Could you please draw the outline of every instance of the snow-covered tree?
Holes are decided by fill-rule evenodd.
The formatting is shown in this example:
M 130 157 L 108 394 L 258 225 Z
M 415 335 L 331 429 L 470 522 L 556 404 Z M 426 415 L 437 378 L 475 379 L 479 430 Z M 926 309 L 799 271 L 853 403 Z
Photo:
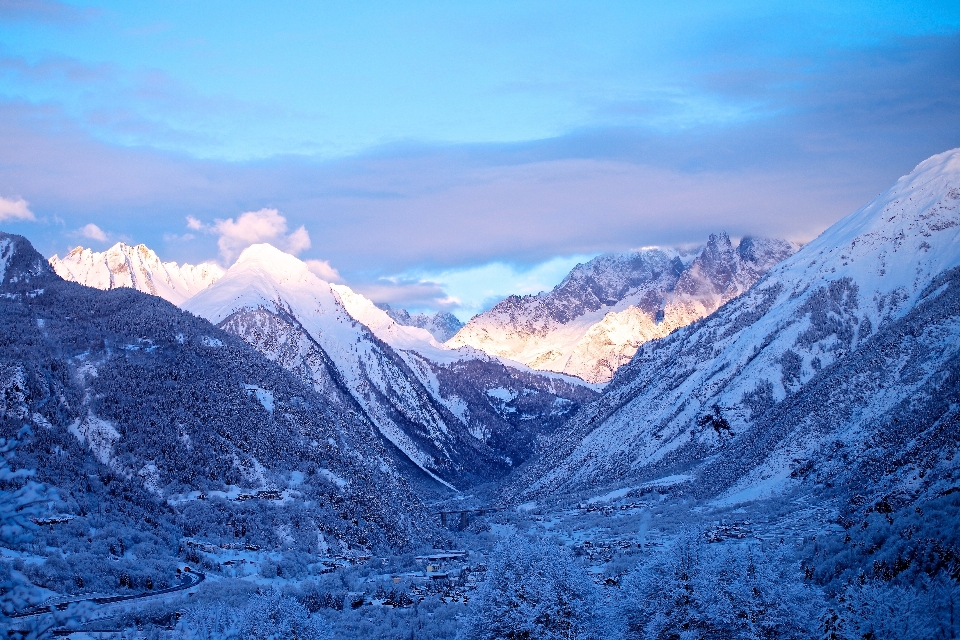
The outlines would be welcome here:
M 16 439 L 0 438 L 0 546 L 10 549 L 16 549 L 31 540 L 37 527 L 33 520 L 49 512 L 52 503 L 57 501 L 56 491 L 30 479 L 34 474 L 34 470 L 14 469 L 12 463 L 18 443 Z M 22 619 L 10 618 L 11 614 L 38 604 L 46 597 L 44 591 L 35 585 L 8 560 L 1 560 L 0 565 L 0 633 L 5 633 L 7 637 L 31 639 L 44 637 L 52 627 L 67 624 L 75 620 L 78 612 L 73 609 L 66 611 L 52 610 L 46 615 Z M 19 434 L 22 438 L 29 432 L 23 429 Z
M 288 640 L 292 638 L 299 640 L 326 640 L 331 637 L 328 625 L 320 617 L 311 617 L 307 609 L 293 598 L 284 596 L 274 591 L 253 596 L 247 606 L 240 629 L 239 637 L 247 639 L 266 640 Z
M 239 634 L 243 611 L 244 610 L 221 603 L 211 603 L 200 606 L 192 607 L 182 618 L 177 626 L 177 636 L 185 640 L 237 640 L 241 637 Z
M 253 595 L 244 605 L 233 602 L 207 601 L 188 610 L 177 625 L 176 637 L 185 640 L 288 640 L 294 638 L 298 640 L 328 640 L 331 636 L 329 626 L 320 615 L 311 616 L 308 610 L 294 598 L 282 595 L 278 590 Z
M 698 638 L 734 638 L 753 639 L 809 637 L 818 628 L 821 611 L 819 593 L 804 583 L 788 559 L 775 555 L 767 556 L 751 545 L 705 545 L 702 532 L 691 532 L 680 537 L 663 553 L 645 563 L 624 580 L 622 588 L 622 619 L 628 637 L 654 640 Z
M 485 582 L 478 591 L 469 617 L 458 638 L 462 640 L 524 639 L 529 640 L 573 640 L 604 637 L 599 628 L 602 618 L 598 610 L 601 604 L 595 585 L 563 547 L 530 541 L 518 535 L 503 540 L 494 551 Z
M 932 579 L 924 575 L 914 578 L 911 584 L 893 584 L 877 580 L 872 580 L 863 585 L 851 585 L 845 590 L 835 622 L 835 632 L 832 637 L 852 640 L 889 638 L 899 640 L 917 638 L 928 639 L 955 638 L 960 636 L 960 584 L 950 577 L 942 573 Z

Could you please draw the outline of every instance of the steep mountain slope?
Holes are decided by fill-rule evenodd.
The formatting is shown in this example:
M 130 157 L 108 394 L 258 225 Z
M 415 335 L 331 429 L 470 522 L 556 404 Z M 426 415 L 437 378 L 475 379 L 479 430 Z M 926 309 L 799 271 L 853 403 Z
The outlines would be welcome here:
M 444 342 L 450 339 L 463 327 L 463 323 L 452 314 L 448 312 L 438 312 L 434 314 L 411 314 L 405 309 L 392 307 L 386 304 L 376 305 L 383 310 L 398 324 L 425 329 L 439 342 Z
M 510 467 L 528 458 L 538 445 L 561 424 L 577 406 L 596 397 L 595 388 L 569 376 L 532 370 L 519 363 L 491 356 L 470 347 L 450 348 L 435 341 L 425 330 L 399 324 L 385 311 L 344 285 L 331 285 L 348 313 L 394 349 L 433 397 L 451 411 L 473 437 L 489 445 L 501 454 Z
M 208 319 L 241 338 L 321 392 L 337 398 L 339 403 L 355 402 L 391 443 L 427 474 L 446 485 L 460 487 L 502 476 L 516 463 L 530 456 L 538 438 L 547 435 L 583 402 L 597 397 L 592 389 L 559 376 L 543 376 L 507 366 L 473 350 L 454 351 L 441 347 L 427 330 L 397 324 L 385 312 L 346 287 L 325 282 L 312 274 L 304 263 L 268 245 L 256 245 L 245 250 L 221 280 L 185 303 L 183 307 Z M 473 375 L 454 374 L 467 369 Z
M 472 320 L 449 341 L 450 346 L 470 345 L 486 352 L 522 362 L 536 369 L 564 372 L 592 382 L 608 382 L 621 365 L 629 361 L 640 344 L 666 334 L 710 313 L 729 300 L 747 290 L 765 272 L 797 249 L 786 241 L 744 238 L 735 250 L 726 234 L 711 235 L 705 248 L 695 257 L 671 250 L 649 249 L 634 253 L 602 256 L 577 267 L 552 291 L 524 297 L 512 296 Z
M 930 158 L 861 210 L 845 218 L 770 272 L 754 287 L 713 314 L 660 340 L 643 344 L 632 361 L 620 370 L 599 401 L 578 413 L 541 459 L 529 465 L 515 485 L 516 492 L 538 494 L 649 480 L 673 473 L 690 480 L 693 491 L 736 499 L 782 490 L 808 474 L 830 484 L 846 482 L 867 492 L 929 490 L 950 477 L 958 433 L 960 313 L 960 149 Z
M 38 469 L 38 479 L 58 487 L 80 537 L 93 545 L 70 558 L 95 557 L 104 537 L 133 539 L 120 531 L 125 527 L 160 534 L 168 548 L 155 554 L 177 553 L 180 534 L 317 553 L 332 549 L 410 546 L 432 534 L 421 503 L 396 469 L 375 428 L 365 418 L 328 400 L 233 336 L 159 298 L 127 288 L 102 291 L 62 280 L 24 238 L 0 233 L 0 319 L 0 437 L 12 437 L 31 427 L 18 452 L 18 465 Z M 249 500 L 259 491 L 268 491 L 268 498 Z
M 78 246 L 61 259 L 55 255 L 49 261 L 56 273 L 66 280 L 101 289 L 111 289 L 119 287 L 128 287 L 163 298 L 177 305 L 210 285 L 223 275 L 223 270 L 215 264 L 207 263 L 196 265 L 161 262 L 157 255 L 142 243 L 133 247 L 121 242 L 104 252 L 96 252 Z

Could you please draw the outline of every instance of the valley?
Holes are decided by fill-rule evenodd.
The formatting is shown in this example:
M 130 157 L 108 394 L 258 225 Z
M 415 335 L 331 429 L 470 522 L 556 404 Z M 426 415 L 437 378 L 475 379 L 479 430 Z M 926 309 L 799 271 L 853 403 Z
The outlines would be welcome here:
M 81 248 L 48 261 L 22 236 L 0 233 L 0 454 L 0 590 L 4 630 L 25 636 L 196 638 L 276 637 L 335 638 L 805 638 L 952 637 L 960 594 L 960 236 L 960 149 L 932 156 L 872 201 L 804 245 L 717 233 L 696 250 L 660 248 L 603 256 L 577 266 L 552 291 L 504 300 L 466 323 L 377 305 L 346 285 L 323 280 L 303 261 L 265 242 L 245 247 L 228 269 L 163 262 L 147 247 L 119 244 L 102 254 Z

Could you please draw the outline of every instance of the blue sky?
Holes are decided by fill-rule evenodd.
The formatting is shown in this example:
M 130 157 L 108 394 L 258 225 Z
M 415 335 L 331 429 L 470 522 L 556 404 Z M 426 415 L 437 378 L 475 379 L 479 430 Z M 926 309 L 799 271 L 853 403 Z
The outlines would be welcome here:
M 119 239 L 147 243 L 165 259 L 229 261 L 234 249 L 254 236 L 286 246 L 308 259 L 326 260 L 348 282 L 384 301 L 416 308 L 451 308 L 466 317 L 500 295 L 555 284 L 570 265 L 595 254 L 655 244 L 696 244 L 715 231 L 809 239 L 886 187 L 925 157 L 960 145 L 960 4 L 953 2 L 762 2 L 258 3 L 252 2 L 62 3 L 45 0 L 0 0 L 0 226 L 25 234 L 47 255 L 81 244 L 102 248 Z

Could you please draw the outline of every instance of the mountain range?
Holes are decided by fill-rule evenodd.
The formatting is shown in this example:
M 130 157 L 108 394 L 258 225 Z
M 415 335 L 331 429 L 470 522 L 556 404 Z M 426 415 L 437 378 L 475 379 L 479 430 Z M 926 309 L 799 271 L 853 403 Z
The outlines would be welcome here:
M 413 333 L 422 344 L 443 343 L 454 350 L 467 345 L 498 358 L 505 358 L 537 370 L 565 373 L 593 383 L 607 383 L 619 367 L 630 360 L 639 345 L 706 315 L 750 287 L 766 270 L 796 250 L 797 246 L 782 240 L 743 238 L 735 249 L 727 234 L 711 235 L 704 248 L 694 251 L 656 248 L 622 254 L 604 255 L 578 266 L 552 291 L 530 296 L 511 296 L 464 325 L 449 312 L 411 314 L 407 310 L 384 304 L 377 305 L 396 325 L 424 329 L 431 335 Z M 225 271 L 214 263 L 195 265 L 162 262 L 150 248 L 118 243 L 103 253 L 77 247 L 62 259 L 55 255 L 50 261 L 56 272 L 66 279 L 103 289 L 128 286 L 180 305 L 221 278 Z M 375 323 L 383 321 L 381 314 L 369 314 Z
M 214 263 L 204 263 L 199 265 L 179 264 L 172 262 L 162 262 L 154 252 L 143 244 L 132 246 L 120 242 L 103 252 L 97 252 L 77 246 L 62 258 L 55 254 L 49 261 L 55 272 L 65 279 L 100 289 L 128 287 L 163 298 L 178 305 L 219 279 L 224 273 L 223 269 Z
M 495 355 L 516 360 L 536 369 L 563 372 L 596 383 L 608 382 L 619 368 L 632 358 L 638 346 L 712 313 L 723 304 L 750 288 L 765 272 L 798 249 L 796 245 L 785 241 L 745 237 L 735 249 L 728 235 L 712 235 L 699 253 L 683 253 L 677 250 L 655 248 L 623 254 L 604 255 L 574 268 L 554 290 L 534 295 L 508 297 L 489 310 L 474 317 L 447 343 L 451 346 L 471 346 Z
M 221 279 L 183 304 L 185 309 L 238 336 L 313 387 L 344 406 L 353 403 L 377 426 L 382 434 L 418 468 L 438 482 L 458 489 L 500 477 L 532 454 L 540 441 L 583 403 L 597 397 L 597 391 L 577 378 L 542 374 L 469 348 L 453 350 L 441 346 L 427 330 L 398 324 L 387 313 L 344 285 L 326 283 L 311 272 L 305 263 L 268 245 L 255 245 L 246 249 Z
M 130 542 L 147 534 L 156 546 L 145 559 L 175 558 L 183 534 L 302 549 L 313 553 L 410 545 L 431 537 L 434 527 L 402 470 L 403 463 L 367 417 L 299 380 L 236 337 L 158 297 L 124 287 L 103 291 L 61 279 L 23 237 L 0 233 L 0 399 L 0 438 L 20 438 L 17 463 L 36 470 L 36 479 L 58 488 L 79 543 L 70 561 L 84 562 L 121 538 Z M 277 508 L 264 508 L 242 497 L 261 493 Z
M 701 316 L 743 291 L 777 260 L 795 249 L 784 241 L 744 239 L 735 250 L 727 234 L 713 235 L 700 253 L 687 255 L 656 249 L 633 254 L 603 256 L 577 268 L 552 292 L 524 298 L 510 298 L 464 327 L 449 313 L 411 315 L 405 310 L 376 305 L 347 286 L 325 282 L 310 271 L 305 263 L 266 244 L 247 248 L 227 272 L 214 265 L 195 266 L 161 262 L 149 248 L 119 243 L 102 254 L 78 247 L 63 258 L 51 257 L 50 265 L 71 280 L 104 289 L 128 287 L 165 298 L 241 338 L 343 410 L 361 413 L 414 468 L 447 488 L 462 488 L 500 478 L 535 454 L 572 413 L 597 397 L 600 387 L 582 382 L 581 377 L 604 382 L 641 344 Z M 517 316 L 527 317 L 525 339 L 537 349 L 567 341 L 571 355 L 565 368 L 576 370 L 580 377 L 536 370 L 502 355 L 504 350 L 492 347 L 490 335 L 503 336 L 521 324 Z M 463 343 L 482 326 L 485 338 L 476 347 Z M 512 305 L 521 311 L 508 314 L 512 322 L 497 324 Z

